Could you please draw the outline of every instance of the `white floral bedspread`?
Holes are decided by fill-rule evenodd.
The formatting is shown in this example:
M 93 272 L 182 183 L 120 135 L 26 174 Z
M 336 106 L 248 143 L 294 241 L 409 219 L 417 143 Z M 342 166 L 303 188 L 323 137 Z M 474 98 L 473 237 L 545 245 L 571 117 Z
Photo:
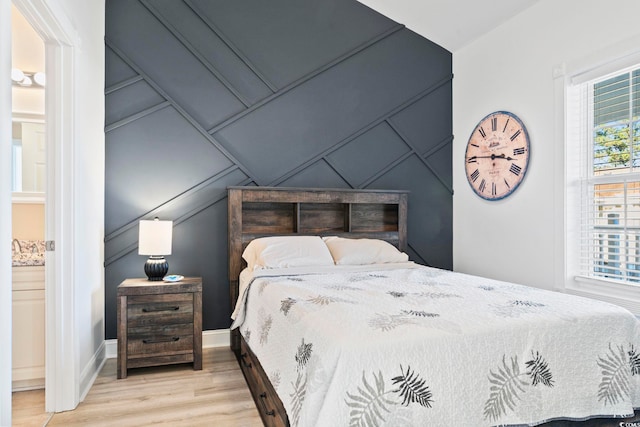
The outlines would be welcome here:
M 288 275 L 286 271 L 268 271 L 251 279 L 234 323 L 258 358 L 283 402 L 292 426 L 436 426 L 445 423 L 452 426 L 533 425 L 558 418 L 585 419 L 600 416 L 629 416 L 640 404 L 640 326 L 634 315 L 617 306 L 579 297 L 425 267 L 414 268 L 358 270 L 333 273 Z

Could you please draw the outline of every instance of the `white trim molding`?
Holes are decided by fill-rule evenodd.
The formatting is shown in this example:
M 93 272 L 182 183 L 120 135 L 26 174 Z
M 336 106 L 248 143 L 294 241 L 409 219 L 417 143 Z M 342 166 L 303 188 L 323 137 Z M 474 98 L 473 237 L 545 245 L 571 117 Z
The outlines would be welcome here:
M 11 175 L 12 171 L 11 148 L 11 119 L 12 97 L 10 76 L 11 70 L 11 1 L 0 1 L 0 242 L 10 242 L 12 237 L 11 202 Z M 12 280 L 11 250 L 8 244 L 1 244 L 0 249 L 0 285 L 0 318 L 0 338 L 4 344 L 12 342 L 12 291 L 11 286 L 7 286 Z M 0 426 L 10 426 L 12 414 L 11 404 L 12 400 L 12 351 L 0 351 Z
M 621 306 L 632 312 L 635 316 L 640 316 L 640 286 L 602 278 L 596 278 L 581 276 L 576 276 L 573 281 L 567 287 L 567 292 L 587 297 L 605 301 Z
M 55 241 L 55 252 L 46 252 L 47 278 L 47 339 L 54 344 L 47 347 L 46 408 L 48 412 L 57 412 L 74 409 L 79 402 L 79 380 L 77 328 L 75 324 L 74 271 L 74 247 L 73 150 L 74 139 L 73 128 L 73 48 L 63 45 L 47 44 L 47 111 L 49 120 L 47 124 L 47 140 L 52 142 L 47 156 L 47 164 L 52 166 L 52 171 L 61 171 L 52 178 L 51 174 L 47 175 L 45 240 Z
M 218 330 L 213 330 L 203 331 L 203 348 L 209 348 L 226 347 L 230 346 L 230 329 L 220 329 Z
M 554 234 L 556 238 L 554 244 L 556 262 L 554 288 L 555 290 L 613 303 L 627 309 L 636 315 L 640 315 L 640 286 L 605 279 L 580 276 L 581 272 L 579 260 L 582 249 L 580 235 L 581 192 L 580 183 L 583 170 L 581 136 L 578 129 L 582 129 L 583 113 L 576 108 L 580 95 L 580 85 L 618 70 L 640 63 L 640 36 L 636 35 L 601 49 L 591 52 L 587 55 L 557 64 L 551 69 L 554 85 L 554 134 L 557 139 L 555 159 L 559 159 L 554 166 L 556 189 L 554 212 L 559 224 Z
M 80 376 L 80 401 L 83 401 L 88 393 L 100 372 L 106 361 L 106 340 L 100 346 L 84 369 Z

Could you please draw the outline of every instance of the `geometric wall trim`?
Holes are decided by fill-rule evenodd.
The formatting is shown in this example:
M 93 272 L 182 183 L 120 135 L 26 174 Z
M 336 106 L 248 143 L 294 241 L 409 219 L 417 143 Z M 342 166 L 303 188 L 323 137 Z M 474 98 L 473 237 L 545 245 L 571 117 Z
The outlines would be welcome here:
M 203 276 L 203 329 L 221 329 L 230 326 L 227 273 L 226 187 L 236 185 L 398 189 L 409 190 L 408 253 L 415 261 L 444 268 L 452 268 L 452 54 L 355 0 L 291 0 L 215 2 L 207 0 L 106 0 L 105 103 L 106 161 L 105 202 L 105 313 L 107 338 L 115 338 L 115 298 L 117 285 L 127 277 L 143 277 L 144 257 L 137 255 L 138 222 L 155 217 L 174 220 L 173 254 L 168 257 L 170 273 Z

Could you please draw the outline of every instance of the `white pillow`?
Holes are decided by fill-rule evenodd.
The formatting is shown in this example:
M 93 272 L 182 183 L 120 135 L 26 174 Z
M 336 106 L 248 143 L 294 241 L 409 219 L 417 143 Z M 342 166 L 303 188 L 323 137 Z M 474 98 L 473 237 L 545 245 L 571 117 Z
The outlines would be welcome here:
M 376 239 L 353 239 L 332 236 L 322 238 L 329 249 L 336 265 L 358 265 L 382 263 L 399 263 L 408 261 L 408 255 L 400 251 L 391 244 L 385 241 Z
M 249 243 L 242 255 L 251 271 L 263 268 L 279 268 L 313 266 L 330 266 L 334 265 L 333 259 L 326 245 L 319 236 L 275 236 L 255 239 Z

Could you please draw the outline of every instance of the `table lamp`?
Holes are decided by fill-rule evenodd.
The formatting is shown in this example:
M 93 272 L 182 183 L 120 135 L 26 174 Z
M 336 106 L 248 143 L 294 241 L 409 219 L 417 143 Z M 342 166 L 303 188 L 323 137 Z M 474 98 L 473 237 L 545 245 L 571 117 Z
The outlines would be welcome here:
M 161 281 L 168 271 L 168 263 L 163 255 L 170 255 L 172 251 L 172 231 L 173 221 L 160 221 L 157 217 L 153 220 L 142 220 L 139 224 L 139 244 L 138 253 L 141 255 L 150 255 L 143 267 L 149 281 Z

